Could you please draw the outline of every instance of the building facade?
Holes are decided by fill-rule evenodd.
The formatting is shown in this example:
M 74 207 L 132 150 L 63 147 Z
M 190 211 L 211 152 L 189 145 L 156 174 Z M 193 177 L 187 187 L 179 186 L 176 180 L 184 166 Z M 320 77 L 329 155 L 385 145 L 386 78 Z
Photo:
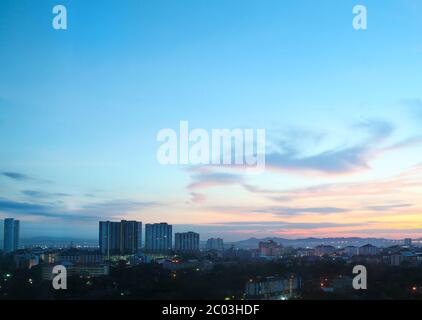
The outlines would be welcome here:
M 404 246 L 409 247 L 413 246 L 412 245 L 412 240 L 411 238 L 408 238 L 404 239 Z
M 165 223 L 157 223 L 153 224 L 145 224 L 145 251 L 153 253 L 166 253 L 172 250 L 172 225 Z
M 89 265 L 92 264 L 102 264 L 104 261 L 104 256 L 97 251 L 93 251 L 75 250 L 71 249 L 62 251 L 55 255 L 54 262 L 57 263 L 69 262 L 73 263 Z
M 259 242 L 259 255 L 262 257 L 279 257 L 281 254 L 282 247 L 276 242 L 272 240 L 267 240 L 269 241 L 263 241 Z
M 369 244 L 359 247 L 358 253 L 360 256 L 364 256 L 377 255 L 378 253 L 378 249 L 377 247 L 370 244 Z
M 4 240 L 3 244 L 4 248 L 4 252 L 9 253 L 13 252 L 17 250 L 19 246 L 19 242 L 20 224 L 19 220 L 16 220 L 12 218 L 9 218 L 4 220 Z
M 67 276 L 71 276 L 90 277 L 98 277 L 110 275 L 109 274 L 110 269 L 109 265 L 103 264 L 92 264 L 88 265 L 82 264 L 76 264 L 67 262 L 62 264 L 66 268 Z M 43 264 L 41 267 L 41 276 L 43 280 L 47 280 L 51 281 L 55 277 L 55 273 L 53 273 L 54 267 L 57 265 L 53 264 Z
M 334 254 L 336 251 L 335 247 L 328 245 L 319 245 L 314 248 L 316 257 L 317 256 L 322 256 L 329 255 L 327 256 Z
M 99 244 L 101 253 L 109 257 L 115 255 L 129 255 L 137 253 L 142 248 L 142 222 L 121 220 L 121 222 L 100 221 L 99 226 Z
M 248 300 L 284 300 L 294 298 L 299 296 L 299 292 L 301 288 L 301 278 L 298 276 L 293 274 L 286 277 L 267 277 L 263 278 L 259 277 L 254 279 L 250 279 L 246 284 L 245 297 Z
M 127 221 L 123 220 L 121 223 L 121 231 L 120 252 L 123 254 L 133 254 L 138 252 L 142 247 L 142 223 L 135 221 Z
M 224 249 L 224 244 L 223 239 L 219 238 L 211 238 L 207 240 L 206 246 L 206 250 L 210 250 L 223 251 Z
M 14 262 L 15 268 L 20 269 L 30 269 L 35 266 L 39 264 L 40 262 L 39 256 L 29 253 L 23 253 L 21 254 L 14 254 L 13 259 L 14 257 Z
M 180 252 L 198 252 L 199 250 L 199 242 L 200 237 L 198 233 L 192 232 L 187 232 L 185 233 L 176 233 L 175 236 L 175 251 Z
M 348 246 L 344 248 L 343 248 L 342 252 L 347 256 L 350 257 L 358 255 L 358 252 L 359 248 L 354 246 Z

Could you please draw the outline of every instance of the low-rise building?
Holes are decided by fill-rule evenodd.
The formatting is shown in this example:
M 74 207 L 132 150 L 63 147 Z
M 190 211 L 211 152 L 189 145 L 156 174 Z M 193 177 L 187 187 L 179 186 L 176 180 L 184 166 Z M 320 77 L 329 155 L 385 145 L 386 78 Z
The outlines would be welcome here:
M 305 257 L 314 256 L 315 254 L 315 253 L 314 249 L 310 248 L 301 248 L 297 250 L 296 256 L 301 257 Z
M 14 263 L 16 268 L 19 269 L 30 269 L 35 266 L 39 264 L 39 256 L 29 253 L 21 253 L 17 254 L 14 254 L 13 259 L 14 257 Z
M 349 257 L 352 257 L 358 255 L 358 247 L 354 246 L 348 246 L 342 249 L 343 254 Z
M 299 296 L 299 292 L 301 287 L 301 280 L 299 276 L 294 275 L 290 275 L 286 277 L 264 277 L 252 278 L 247 282 L 245 292 L 245 298 L 253 300 L 284 300 L 294 298 Z
M 320 289 L 325 292 L 342 292 L 349 291 L 353 290 L 353 281 L 352 277 L 348 276 L 338 275 L 340 276 L 328 277 L 321 277 L 320 280 Z
M 334 254 L 336 250 L 335 247 L 328 245 L 319 245 L 314 248 L 315 254 L 317 256 L 322 256 L 329 255 L 327 256 Z
M 62 265 L 66 268 L 67 276 L 73 276 L 75 275 L 85 277 L 94 277 L 105 276 L 109 274 L 109 266 L 106 264 L 74 264 L 69 262 L 65 262 L 61 264 L 43 264 L 41 267 L 42 280 L 52 280 L 57 274 L 53 274 L 53 270 L 56 265 Z
M 70 250 L 65 250 L 60 252 L 56 254 L 54 261 L 56 263 L 67 262 L 71 262 L 77 264 L 100 264 L 104 262 L 104 257 L 101 253 L 97 251 L 93 251 L 77 250 L 72 249 Z
M 377 247 L 370 244 L 369 244 L 359 247 L 358 254 L 359 255 L 363 256 L 376 255 L 378 254 L 378 249 Z

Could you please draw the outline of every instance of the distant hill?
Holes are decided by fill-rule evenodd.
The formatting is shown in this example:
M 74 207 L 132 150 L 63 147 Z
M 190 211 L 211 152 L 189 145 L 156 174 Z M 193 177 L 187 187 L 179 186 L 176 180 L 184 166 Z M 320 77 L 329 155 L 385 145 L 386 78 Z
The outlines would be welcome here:
M 367 244 L 371 244 L 378 247 L 385 247 L 399 244 L 403 244 L 403 240 L 395 240 L 380 238 L 360 238 L 356 237 L 342 238 L 314 238 L 292 239 L 288 239 L 276 237 L 267 237 L 259 239 L 257 238 L 252 238 L 245 240 L 238 241 L 233 243 L 236 247 L 246 249 L 250 249 L 257 248 L 260 241 L 265 241 L 272 240 L 284 246 L 301 247 L 314 247 L 318 245 L 328 245 L 344 247 L 347 246 L 361 246 Z
M 284 246 L 289 246 L 297 248 L 314 247 L 318 245 L 328 245 L 344 247 L 347 246 L 362 246 L 366 244 L 371 244 L 380 247 L 385 247 L 403 244 L 403 240 L 396 240 L 381 238 L 361 238 L 357 237 L 331 238 L 313 238 L 313 237 L 298 239 L 288 239 L 277 237 L 266 237 L 264 238 L 251 238 L 234 242 L 225 242 L 225 247 L 230 248 L 233 244 L 236 248 L 247 249 L 253 249 L 258 248 L 259 242 L 262 241 L 272 240 Z M 67 246 L 71 244 L 75 245 L 94 246 L 98 246 L 98 239 L 84 239 L 65 237 L 53 237 L 39 236 L 41 237 L 24 238 L 20 240 L 20 246 L 46 245 L 49 246 Z M 205 249 L 206 241 L 200 241 L 200 247 Z M 0 249 L 3 249 L 2 239 L 0 239 Z M 421 242 L 422 238 L 412 240 Z

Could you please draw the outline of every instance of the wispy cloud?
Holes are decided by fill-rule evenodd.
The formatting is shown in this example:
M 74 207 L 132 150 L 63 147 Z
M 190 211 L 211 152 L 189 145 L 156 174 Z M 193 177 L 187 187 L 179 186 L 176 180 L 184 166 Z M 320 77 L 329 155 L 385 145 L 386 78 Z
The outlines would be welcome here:
M 365 209 L 373 211 L 388 211 L 396 209 L 412 207 L 412 204 L 404 203 L 406 204 L 399 204 L 381 205 L 367 206 L 363 209 Z
M 266 168 L 277 170 L 288 171 L 311 172 L 313 171 L 328 174 L 337 174 L 354 172 L 360 170 L 369 169 L 368 160 L 369 153 L 365 147 L 351 147 L 353 148 L 336 149 L 323 152 L 316 155 L 301 158 L 297 157 L 295 153 L 273 153 L 266 156 Z
M 0 212 L 7 212 L 10 216 L 11 212 L 15 215 L 28 216 L 34 216 L 50 218 L 57 218 L 65 220 L 80 221 L 94 221 L 102 219 L 113 219 L 118 218 L 127 213 L 134 211 L 142 210 L 148 208 L 158 206 L 160 203 L 152 202 L 147 202 L 128 200 L 115 200 L 86 204 L 74 209 L 69 209 L 57 202 L 43 203 L 44 204 L 37 203 L 17 201 L 5 199 L 0 199 Z
M 317 228 L 327 228 L 350 227 L 359 227 L 363 225 L 369 225 L 366 223 L 346 223 L 318 222 L 300 223 L 284 221 L 234 221 L 232 222 L 223 222 L 207 223 L 199 225 L 191 224 L 176 224 L 174 228 L 188 230 L 197 230 L 203 232 L 209 232 L 213 231 L 218 232 L 225 231 L 248 230 L 253 230 L 256 232 L 261 231 L 259 232 L 265 231 L 269 236 L 274 231 L 278 231 L 291 228 L 307 230 L 311 230 Z
M 349 209 L 334 207 L 302 207 L 304 208 L 296 207 L 273 207 L 267 208 L 262 209 L 254 210 L 254 212 L 265 213 L 270 213 L 277 216 L 289 216 L 303 214 L 311 213 L 322 214 L 329 214 L 342 213 L 350 211 Z
M 68 197 L 72 195 L 65 193 L 58 193 L 60 192 L 54 193 L 36 190 L 24 190 L 22 191 L 21 191 L 23 195 L 33 198 L 41 199 L 45 198 L 62 197 Z
M 26 216 L 35 216 L 51 218 L 57 218 L 67 220 L 75 220 L 79 221 L 92 220 L 98 219 L 98 216 L 93 216 L 80 214 L 76 214 L 73 212 L 64 212 L 64 208 L 58 206 L 53 204 L 37 204 L 25 202 L 21 202 L 9 200 L 0 200 L 0 211 L 4 211 L 9 213 Z
M 237 184 L 243 181 L 243 176 L 238 174 L 225 173 L 217 172 L 205 172 L 201 173 L 196 173 L 191 176 L 193 182 L 186 187 L 191 190 L 209 188 L 209 187 L 226 185 L 230 185 Z
M 190 194 L 191 198 L 191 201 L 194 203 L 201 203 L 205 202 L 207 198 L 206 195 L 195 192 L 191 192 Z
M 232 222 L 220 222 L 205 224 L 208 226 L 216 226 L 239 227 L 274 227 L 278 228 L 283 227 L 283 228 L 287 227 L 309 229 L 325 227 L 324 228 L 343 226 L 360 226 L 364 223 L 343 223 L 321 222 L 315 222 L 305 223 L 282 221 L 234 221 Z
M 356 203 L 354 208 L 359 209 L 377 211 L 398 209 L 413 205 L 410 201 L 400 205 L 402 199 L 405 199 L 413 194 L 415 189 L 419 189 L 422 184 L 422 164 L 412 167 L 397 175 L 390 177 L 381 179 L 355 182 L 332 183 L 320 184 L 307 187 L 295 188 L 281 190 L 260 188 L 249 185 L 245 186 L 248 191 L 254 193 L 261 195 L 274 202 L 279 203 L 303 203 L 303 201 L 312 202 L 318 202 L 322 199 L 336 203 L 344 203 L 345 199 L 349 200 L 362 198 L 367 199 L 380 196 L 387 197 L 390 199 L 394 199 L 400 204 L 375 205 L 368 205 L 364 207 Z
M 364 144 L 368 145 L 372 143 L 376 143 L 384 141 L 387 138 L 393 133 L 395 129 L 392 123 L 379 119 L 367 119 L 362 121 L 361 121 L 352 126 L 353 129 L 363 133 L 367 132 L 368 136 Z
M 6 171 L 8 172 L 2 172 L 1 175 L 17 181 L 28 182 L 47 183 L 51 183 L 51 181 L 42 179 L 35 178 L 26 174 L 21 173 L 17 172 L 12 172 Z
M 234 185 L 243 183 L 244 179 L 242 175 L 238 174 L 227 173 L 221 172 L 213 172 L 211 168 L 193 167 L 190 171 L 194 173 L 191 176 L 192 182 L 186 188 L 190 191 L 191 201 L 193 203 L 201 203 L 206 201 L 207 197 L 203 194 L 197 191 L 207 189 L 212 187 Z
M 33 178 L 25 174 L 14 172 L 2 172 L 2 175 L 15 180 L 22 181 L 29 181 L 34 180 Z
M 141 201 L 126 199 L 119 199 L 115 200 L 111 200 L 102 202 L 89 203 L 82 206 L 78 211 L 84 212 L 95 213 L 99 213 L 103 212 L 111 214 L 123 214 L 127 212 L 160 206 L 162 203 L 151 201 Z
M 380 149 L 381 152 L 393 151 L 398 150 L 404 148 L 416 146 L 422 144 L 422 136 L 414 136 L 395 143 L 391 145 L 384 148 Z
M 352 146 L 340 146 L 308 156 L 301 156 L 301 152 L 295 148 L 291 146 L 287 149 L 282 146 L 281 151 L 269 153 L 266 157 L 266 167 L 273 170 L 305 172 L 314 172 L 326 174 L 345 174 L 370 169 L 369 162 L 377 153 L 377 145 L 389 137 L 394 130 L 393 124 L 381 120 L 373 119 L 360 122 L 354 125 L 352 129 L 359 132 L 366 133 L 367 137 L 365 141 L 359 144 Z
M 299 150 L 294 141 L 300 136 L 295 129 L 292 136 L 293 141 L 288 141 L 282 137 L 273 139 L 280 144 L 271 148 L 275 151 L 266 155 L 266 167 L 269 171 L 294 172 L 300 174 L 314 173 L 326 175 L 343 175 L 370 169 L 370 162 L 384 153 L 422 144 L 422 137 L 416 136 L 386 145 L 386 141 L 394 131 L 394 126 L 389 122 L 378 119 L 371 119 L 357 122 L 351 128 L 363 137 L 362 142 L 352 146 L 341 146 L 312 155 L 304 156 L 305 151 Z M 222 168 L 202 167 L 195 167 L 190 170 L 192 182 L 186 188 L 191 192 L 196 192 L 191 195 L 193 203 L 204 201 L 205 196 L 197 193 L 201 190 L 219 186 L 238 185 L 243 186 L 248 192 L 265 194 L 273 201 L 282 202 L 290 200 L 292 192 L 284 192 L 256 186 L 246 181 L 246 176 L 238 172 L 230 173 L 231 168 L 224 168 L 225 172 L 218 172 Z M 319 186 L 314 190 L 307 188 L 301 191 L 305 193 L 326 191 L 330 189 L 338 188 L 338 184 Z M 312 139 L 313 143 L 319 143 L 324 135 L 318 133 L 317 138 Z M 306 131 L 305 138 L 313 135 Z M 280 133 L 291 137 L 287 132 Z M 341 184 L 340 188 L 346 186 Z

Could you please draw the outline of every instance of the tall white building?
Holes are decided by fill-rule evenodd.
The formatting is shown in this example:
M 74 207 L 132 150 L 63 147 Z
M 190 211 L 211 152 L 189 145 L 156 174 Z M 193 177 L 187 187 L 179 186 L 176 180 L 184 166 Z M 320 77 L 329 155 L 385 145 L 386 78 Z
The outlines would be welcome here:
M 16 220 L 12 218 L 9 218 L 4 220 L 4 241 L 3 243 L 4 247 L 4 251 L 7 253 L 13 252 L 17 250 L 19 246 L 19 234 L 20 224 L 19 220 Z

